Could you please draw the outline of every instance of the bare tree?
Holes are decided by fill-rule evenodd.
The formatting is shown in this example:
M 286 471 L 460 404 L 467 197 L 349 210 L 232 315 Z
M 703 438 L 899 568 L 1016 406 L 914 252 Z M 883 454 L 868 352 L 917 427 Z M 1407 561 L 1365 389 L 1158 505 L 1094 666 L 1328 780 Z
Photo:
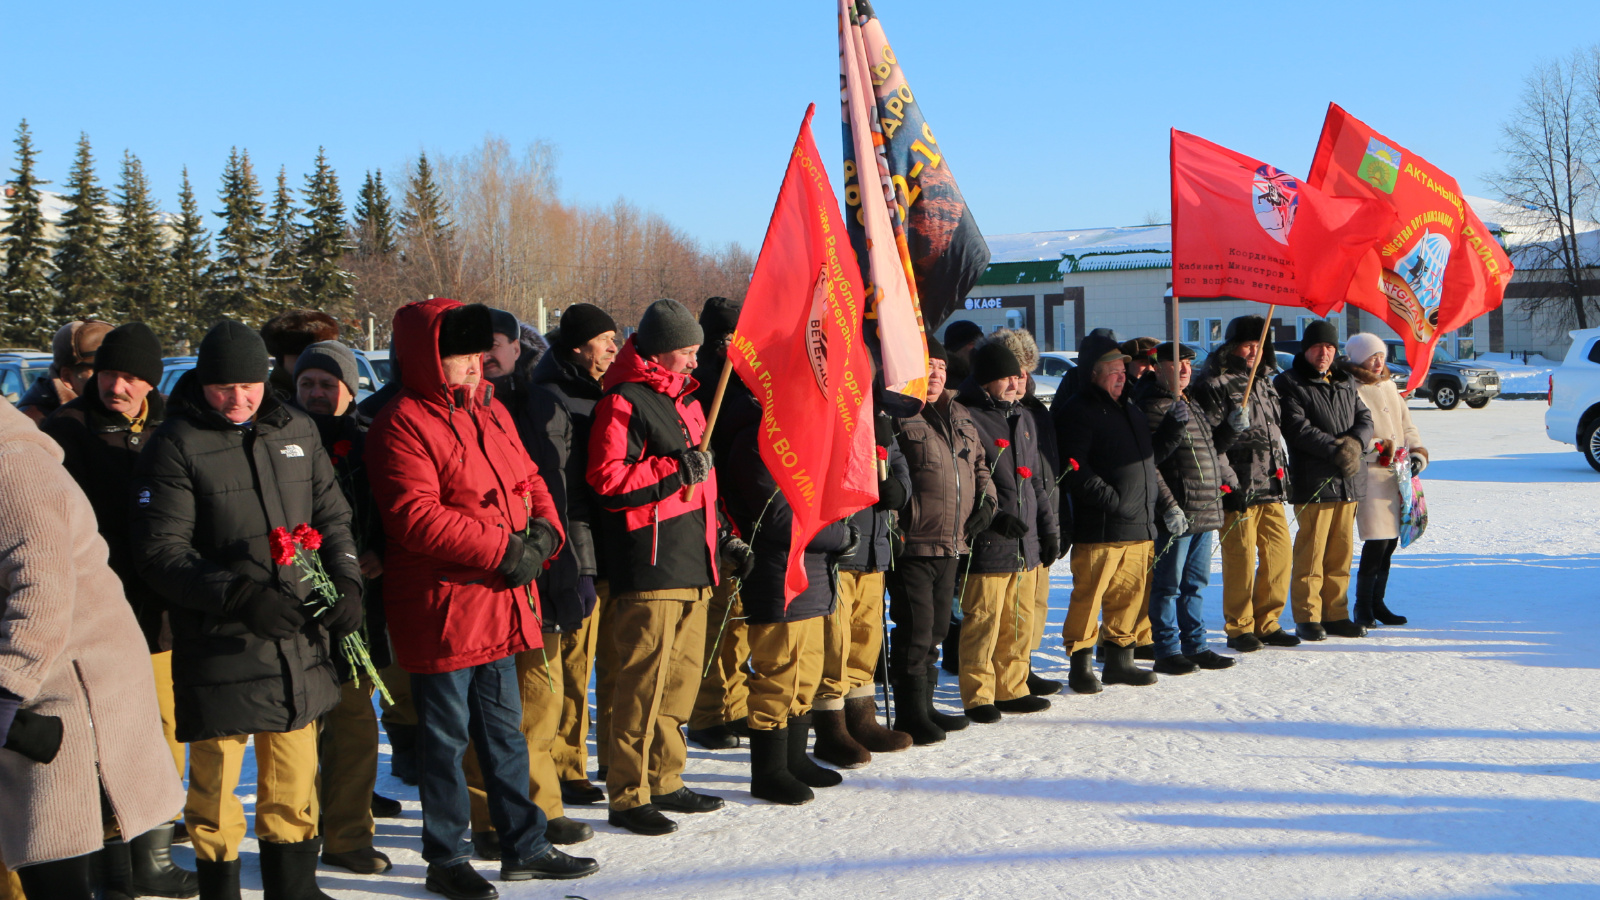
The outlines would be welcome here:
M 1512 227 L 1523 232 L 1526 240 L 1513 250 L 1514 262 L 1528 276 L 1520 282 L 1535 294 L 1524 299 L 1524 307 L 1556 330 L 1587 328 L 1596 321 L 1597 300 L 1587 295 L 1600 261 L 1596 246 L 1584 246 L 1583 232 L 1592 229 L 1600 193 L 1600 51 L 1600 45 L 1541 66 L 1527 77 L 1520 105 L 1503 128 L 1505 167 L 1489 179 L 1507 203 L 1526 211 Z

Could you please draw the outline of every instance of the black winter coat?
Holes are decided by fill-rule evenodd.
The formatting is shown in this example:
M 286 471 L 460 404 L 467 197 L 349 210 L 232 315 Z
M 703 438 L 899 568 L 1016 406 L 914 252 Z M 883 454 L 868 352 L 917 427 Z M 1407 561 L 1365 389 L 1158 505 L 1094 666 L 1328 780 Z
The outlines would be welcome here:
M 1240 512 L 1251 506 L 1285 502 L 1295 473 L 1289 471 L 1287 454 L 1280 422 L 1281 408 L 1278 392 L 1274 384 L 1274 369 L 1265 357 L 1251 392 L 1249 407 L 1250 425 L 1244 433 L 1236 435 L 1226 423 L 1227 415 L 1242 403 L 1250 375 L 1249 368 L 1243 359 L 1233 355 L 1231 342 L 1213 351 L 1207 360 L 1203 377 L 1188 392 L 1211 425 L 1217 448 L 1225 454 L 1239 481 L 1236 491 L 1224 498 L 1224 509 Z
M 1071 494 L 1073 506 L 1072 544 L 1085 544 L 1156 540 L 1158 519 L 1175 504 L 1170 495 L 1166 495 L 1155 465 L 1151 431 L 1145 415 L 1125 392 L 1118 402 L 1085 376 L 1081 390 L 1070 398 L 1057 398 L 1052 409 L 1058 436 L 1063 487 Z
M 1071 535 L 1071 500 L 1060 489 L 1060 476 L 1058 440 L 1050 410 L 1035 394 L 1036 385 L 1030 375 L 1028 382 L 1027 395 L 1018 403 L 1034 417 L 1034 431 L 1039 443 L 1041 468 L 1049 488 L 1050 504 L 1061 535 Z M 1068 542 L 1063 540 L 1061 549 L 1064 554 L 1068 548 Z
M 1145 414 L 1151 430 L 1153 455 L 1165 489 L 1190 520 L 1189 535 L 1223 528 L 1223 484 L 1231 491 L 1238 489 L 1237 479 L 1226 457 L 1217 450 L 1213 440 L 1213 429 L 1203 412 L 1190 403 L 1190 417 L 1180 428 L 1168 421 L 1175 397 L 1169 386 L 1159 380 L 1144 386 L 1143 395 L 1136 401 Z
M 169 416 L 141 456 L 135 475 L 136 505 L 132 536 L 141 574 L 170 604 L 178 740 L 188 742 L 223 736 L 299 730 L 335 706 L 340 698 L 327 635 L 317 618 L 309 617 L 299 633 L 286 640 L 265 640 L 250 632 L 242 617 L 251 585 L 273 588 L 286 597 L 308 600 L 312 587 L 295 569 L 274 564 L 267 539 L 273 528 L 309 523 L 324 535 L 319 557 L 332 579 L 359 585 L 361 578 L 350 528 L 350 512 L 313 421 L 267 394 L 252 426 L 235 426 L 205 404 L 196 375 L 184 375 L 173 393 Z
M 906 504 L 889 510 L 881 499 L 878 504 L 864 508 L 849 518 L 860 534 L 860 541 L 855 553 L 841 561 L 840 568 L 848 571 L 874 573 L 887 571 L 890 567 L 891 555 L 890 528 L 899 528 L 899 517 Z M 908 503 L 911 489 L 910 474 L 906 459 L 894 439 L 889 417 L 880 412 L 875 415 L 876 446 L 886 448 L 889 479 L 898 482 Z M 886 481 L 880 480 L 880 498 Z
M 172 650 L 166 601 L 139 576 L 130 533 L 134 494 L 133 485 L 134 470 L 140 454 L 165 417 L 166 405 L 158 390 L 148 393 L 145 421 L 140 433 L 133 433 L 129 419 L 106 408 L 91 383 L 89 392 L 59 407 L 38 426 L 60 444 L 64 452 L 63 465 L 86 494 L 95 513 L 99 531 L 110 548 L 109 564 L 123 583 L 123 589 L 152 653 Z
M 959 388 L 957 398 L 972 418 L 980 435 L 986 459 L 982 464 L 990 468 L 992 489 L 998 501 L 997 513 L 1006 512 L 1022 520 L 1030 529 L 1021 539 L 1007 539 L 991 530 L 976 536 L 971 552 L 970 572 L 986 574 L 1026 571 L 1040 565 L 1040 536 L 1047 534 L 1059 536 L 1059 528 L 1049 501 L 1049 488 L 1041 463 L 1033 415 L 1019 404 L 997 401 L 969 377 Z M 1003 448 L 995 444 L 997 440 L 1009 441 L 1009 446 Z M 1022 477 L 1019 468 L 1030 469 L 1030 477 Z
M 1289 449 L 1290 468 L 1295 475 L 1289 498 L 1293 504 L 1339 501 L 1359 501 L 1366 496 L 1367 477 L 1364 466 L 1351 478 L 1343 478 L 1332 461 L 1336 442 L 1340 436 L 1352 436 L 1359 442 L 1364 453 L 1372 441 L 1373 425 L 1370 413 L 1358 393 L 1359 382 L 1336 364 L 1326 375 L 1319 375 L 1301 354 L 1297 356 L 1293 365 L 1274 380 L 1282 405 L 1282 427 Z

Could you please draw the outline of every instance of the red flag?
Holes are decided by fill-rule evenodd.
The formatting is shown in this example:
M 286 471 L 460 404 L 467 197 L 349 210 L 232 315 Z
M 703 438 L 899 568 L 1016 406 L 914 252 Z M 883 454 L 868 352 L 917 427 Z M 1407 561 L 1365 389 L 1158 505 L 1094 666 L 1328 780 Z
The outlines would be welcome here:
M 803 550 L 822 528 L 877 501 L 871 395 L 872 373 L 862 334 L 865 295 L 847 231 L 810 130 L 814 104 L 805 115 L 732 339 L 728 358 L 763 408 L 758 450 L 791 507 L 793 518 L 785 597 L 786 603 L 808 586 L 803 566 Z
M 1174 296 L 1181 297 L 1234 297 L 1272 304 L 1304 306 L 1323 316 L 1342 303 L 1360 258 L 1393 221 L 1393 212 L 1374 201 L 1333 198 L 1276 168 L 1174 128 L 1171 135 Z
M 1461 196 L 1458 182 L 1420 157 L 1360 121 L 1331 103 L 1308 181 L 1334 196 L 1377 200 L 1396 213 L 1395 221 L 1364 255 L 1347 295 L 1348 302 L 1383 319 L 1404 339 L 1412 372 L 1408 388 L 1416 388 L 1426 375 L 1437 338 L 1500 305 L 1512 273 L 1511 261 Z

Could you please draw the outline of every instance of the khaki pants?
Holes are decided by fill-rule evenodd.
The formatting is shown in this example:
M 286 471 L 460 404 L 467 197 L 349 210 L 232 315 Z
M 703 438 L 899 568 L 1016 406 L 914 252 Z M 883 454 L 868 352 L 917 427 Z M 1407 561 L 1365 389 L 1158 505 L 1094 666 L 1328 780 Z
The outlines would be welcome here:
M 1152 628 L 1149 612 L 1150 602 L 1153 583 L 1153 578 L 1147 576 L 1144 591 L 1138 607 L 1137 618 L 1133 631 L 1135 646 L 1140 647 L 1149 646 L 1154 643 Z M 1100 639 L 1102 643 L 1113 642 L 1109 636 L 1106 625 L 1102 622 L 1100 629 Z M 1153 554 L 1150 567 L 1153 571 L 1155 560 Z
M 317 763 L 317 729 L 314 723 L 292 732 L 254 734 L 257 775 L 255 829 L 258 840 L 279 843 L 299 843 L 317 835 L 318 807 L 316 785 Z M 213 862 L 235 860 L 248 823 L 236 793 L 244 755 L 252 735 L 239 735 L 190 743 L 190 781 L 184 813 L 197 859 Z
M 725 579 L 713 590 L 707 612 L 705 658 L 710 661 L 709 671 L 703 676 L 688 727 L 692 730 L 703 730 L 746 717 L 748 713 L 748 688 L 743 663 L 751 656 L 747 625 L 743 618 L 742 604 L 733 594 L 732 579 Z
M 1294 620 L 1299 623 L 1348 620 L 1348 591 L 1354 548 L 1353 523 L 1358 504 L 1353 500 L 1298 505 L 1294 508 L 1300 528 L 1295 538 L 1291 592 Z
M 609 592 L 609 582 L 597 579 L 596 584 L 598 599 L 595 614 L 600 619 L 596 623 L 596 643 L 594 660 L 596 759 L 597 765 L 604 770 L 608 765 L 610 746 L 610 722 L 612 713 L 616 672 L 619 664 L 616 644 L 612 637 L 614 626 L 614 601 Z
M 556 734 L 552 747 L 552 755 L 559 781 L 573 781 L 587 778 L 589 715 L 589 686 L 595 657 L 600 611 L 597 603 L 595 610 L 586 618 L 578 630 L 561 636 L 559 647 L 561 658 L 563 698 Z
M 683 786 L 681 777 L 688 754 L 682 729 L 692 708 L 701 678 L 705 639 L 706 613 L 711 587 L 627 593 L 618 597 L 610 610 L 611 632 L 617 658 L 610 725 L 607 788 L 611 809 L 621 811 L 650 803 L 654 794 L 669 794 Z
M 322 812 L 321 827 L 327 852 L 343 853 L 373 847 L 374 825 L 371 808 L 377 773 L 379 736 L 377 718 L 372 705 L 373 684 L 370 679 L 362 679 L 360 688 L 353 679 L 342 684 L 339 704 L 324 717 L 319 744 L 320 756 L 319 794 Z
M 1070 555 L 1073 585 L 1067 618 L 1063 630 L 1063 641 L 1072 653 L 1094 646 L 1098 633 L 1105 642 L 1124 647 L 1135 644 L 1138 618 L 1141 601 L 1147 602 L 1149 575 L 1154 548 L 1152 541 L 1131 541 L 1073 545 Z M 1104 629 L 1100 631 L 1095 627 L 1103 615 Z
M 1037 569 L 1022 572 L 969 575 L 961 600 L 963 618 L 960 636 L 960 664 L 959 683 L 964 708 L 970 709 L 1028 695 L 1029 643 L 1032 639 Z
M 841 570 L 838 574 L 838 600 L 834 613 L 823 619 L 824 662 L 821 683 L 817 690 L 814 705 L 817 710 L 842 710 L 846 699 L 874 695 L 874 676 L 882 649 L 885 581 L 884 573 L 870 573 Z
M 152 653 L 151 658 L 155 679 L 157 701 L 161 717 L 163 735 L 171 752 L 180 779 L 185 777 L 186 746 L 175 738 L 175 705 L 172 675 L 172 652 Z
M 0 861 L 0 900 L 26 900 L 20 881 L 17 875 L 6 867 L 3 861 Z
M 393 725 L 414 727 L 418 725 L 418 719 L 413 701 L 410 683 L 410 674 L 395 663 L 380 670 L 379 674 L 393 702 L 380 699 L 382 707 L 382 721 L 385 726 Z
M 1225 631 L 1229 638 L 1242 634 L 1264 636 L 1282 629 L 1279 620 L 1287 601 L 1291 568 L 1291 547 L 1288 523 L 1282 504 L 1274 502 L 1253 506 L 1243 512 L 1226 512 L 1221 545 Z
M 563 667 L 558 658 L 549 658 L 548 669 L 545 662 L 553 647 L 519 652 L 515 658 L 522 712 L 521 727 L 528 748 L 530 783 L 528 797 L 545 812 L 547 819 L 559 818 L 565 815 L 552 750 L 564 702 Z M 475 746 L 470 741 L 462 762 L 468 786 L 472 832 L 494 831 L 487 796 Z M 553 634 L 545 634 L 545 639 L 552 645 L 558 644 Z
M 1042 565 L 1034 570 L 1035 584 L 1033 611 L 1030 621 L 1032 631 L 1028 646 L 1029 652 L 1037 651 L 1042 647 L 1047 621 L 1051 583 L 1049 566 Z
M 805 714 L 811 709 L 824 667 L 824 616 L 799 621 L 749 625 L 750 648 L 748 684 L 750 727 L 764 731 L 785 728 L 788 718 Z

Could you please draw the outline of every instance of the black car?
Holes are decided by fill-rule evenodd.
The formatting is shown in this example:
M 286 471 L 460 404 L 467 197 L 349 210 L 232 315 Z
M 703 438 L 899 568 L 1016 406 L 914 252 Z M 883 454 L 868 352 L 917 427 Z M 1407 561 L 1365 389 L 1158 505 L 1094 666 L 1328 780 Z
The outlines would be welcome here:
M 1456 359 L 1446 348 L 1436 346 L 1426 378 L 1414 393 L 1416 397 L 1431 401 L 1441 410 L 1454 410 L 1463 400 L 1470 408 L 1481 409 L 1501 392 L 1499 374 L 1495 369 Z M 1388 351 L 1388 364 L 1397 387 L 1404 392 L 1412 370 L 1406 359 L 1404 342 L 1394 339 L 1385 341 Z

